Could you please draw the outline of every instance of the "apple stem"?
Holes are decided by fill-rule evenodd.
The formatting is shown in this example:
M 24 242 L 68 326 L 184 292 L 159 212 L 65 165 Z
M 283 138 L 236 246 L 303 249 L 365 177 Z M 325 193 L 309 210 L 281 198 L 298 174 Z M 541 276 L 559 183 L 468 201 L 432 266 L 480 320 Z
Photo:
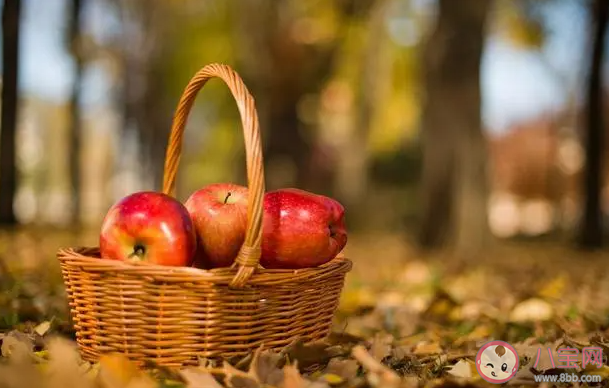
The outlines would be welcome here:
M 142 245 L 138 244 L 134 246 L 134 251 L 128 256 L 131 258 L 135 256 L 136 256 L 141 259 L 144 256 L 145 252 L 145 247 Z
M 231 195 L 231 191 L 230 193 L 229 191 L 224 200 L 224 204 L 226 204 L 228 200 Z

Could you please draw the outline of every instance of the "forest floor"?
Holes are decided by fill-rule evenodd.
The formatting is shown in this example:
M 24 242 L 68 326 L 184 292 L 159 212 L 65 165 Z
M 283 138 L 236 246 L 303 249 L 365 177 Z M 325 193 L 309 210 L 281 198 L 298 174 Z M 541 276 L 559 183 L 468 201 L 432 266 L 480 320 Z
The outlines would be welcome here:
M 297 343 L 280 353 L 262 351 L 224 366 L 203 365 L 177 371 L 164 368 L 140 369 L 119 355 L 107 355 L 94 364 L 80 360 L 69 321 L 65 293 L 55 254 L 58 248 L 77 245 L 96 245 L 95 231 L 78 234 L 27 229 L 22 231 L 0 232 L 0 388 L 43 387 L 286 387 L 396 387 L 495 386 L 483 379 L 476 369 L 475 357 L 483 344 L 500 339 L 511 345 L 519 357 L 519 370 L 504 386 L 607 386 L 609 378 L 609 272 L 607 264 L 608 252 L 583 253 L 555 243 L 534 242 L 502 244 L 492 248 L 482 258 L 457 261 L 447 254 L 428 255 L 416 251 L 398 235 L 369 234 L 352 237 L 345 253 L 355 264 L 347 279 L 332 335 L 326 341 L 308 345 Z M 591 355 L 588 348 L 601 348 L 603 361 L 599 366 L 583 360 L 583 354 Z M 601 382 L 581 382 L 591 377 L 600 376 Z M 576 375 L 580 382 L 561 382 Z M 576 355 L 570 359 L 566 357 L 566 347 Z

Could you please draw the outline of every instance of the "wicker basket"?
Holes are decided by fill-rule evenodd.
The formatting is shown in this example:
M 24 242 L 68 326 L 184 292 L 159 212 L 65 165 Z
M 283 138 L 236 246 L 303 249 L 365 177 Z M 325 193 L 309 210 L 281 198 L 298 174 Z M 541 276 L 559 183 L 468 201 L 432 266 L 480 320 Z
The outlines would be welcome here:
M 58 254 L 80 351 L 84 360 L 95 361 L 102 353 L 121 352 L 139 364 L 149 360 L 159 365 L 175 367 L 196 364 L 200 358 L 226 358 L 244 355 L 262 346 L 276 349 L 286 346 L 298 338 L 309 342 L 328 336 L 346 276 L 353 263 L 342 256 L 318 267 L 298 270 L 269 270 L 258 266 L 260 254 L 263 194 L 265 190 L 259 125 L 253 99 L 239 76 L 228 65 L 210 64 L 201 69 L 190 81 L 181 98 L 173 121 L 165 163 L 163 193 L 174 195 L 176 174 L 181 151 L 182 136 L 189 112 L 198 92 L 210 78 L 219 77 L 228 85 L 238 105 L 244 131 L 249 192 L 248 227 L 244 243 L 232 267 L 209 270 L 183 267 L 171 267 L 148 264 L 133 264 L 100 258 L 98 248 L 62 248 Z

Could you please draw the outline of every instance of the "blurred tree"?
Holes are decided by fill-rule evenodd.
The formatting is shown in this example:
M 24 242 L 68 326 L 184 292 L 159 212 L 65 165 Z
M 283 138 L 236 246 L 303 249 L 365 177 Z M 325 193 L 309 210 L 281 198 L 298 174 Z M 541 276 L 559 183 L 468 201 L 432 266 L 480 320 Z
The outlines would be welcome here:
M 81 162 L 80 155 L 82 147 L 82 129 L 80 100 L 82 84 L 84 57 L 82 43 L 81 25 L 83 0 L 72 0 L 70 9 L 69 25 L 67 37 L 67 43 L 73 58 L 74 64 L 74 74 L 71 97 L 69 102 L 70 116 L 69 141 L 69 156 L 72 210 L 71 215 L 71 222 L 74 226 L 80 224 L 81 216 Z
M 303 122 L 299 113 L 306 96 L 316 95 L 332 73 L 346 33 L 355 20 L 365 20 L 374 1 L 337 0 L 329 2 L 313 2 L 305 3 L 297 1 L 271 2 L 259 0 L 241 1 L 235 11 L 239 18 L 239 58 L 244 78 L 256 96 L 265 146 L 265 163 L 269 172 L 267 181 L 269 189 L 290 185 L 314 191 L 323 191 L 331 187 L 331 174 L 321 174 L 327 167 L 322 164 L 322 168 L 313 168 L 314 162 L 313 157 L 320 149 L 310 123 Z M 332 164 L 326 158 L 325 163 Z M 284 177 L 282 171 L 288 172 Z
M 593 0 L 591 10 L 592 22 L 594 26 L 592 40 L 593 45 L 588 78 L 586 109 L 586 131 L 584 140 L 586 157 L 584 176 L 582 183 L 584 196 L 584 208 L 579 235 L 579 244 L 585 248 L 597 248 L 602 245 L 603 235 L 601 202 L 603 162 L 604 128 L 604 121 L 602 101 L 603 91 L 602 72 L 605 50 L 605 38 L 609 14 L 609 0 Z
M 125 0 L 116 2 L 121 17 L 123 32 L 120 43 L 123 66 L 123 107 L 124 130 L 134 130 L 137 135 L 141 164 L 143 168 L 142 174 L 147 187 L 157 189 L 161 188 L 165 150 L 172 117 L 172 107 L 165 93 L 166 57 L 165 53 L 171 40 L 165 30 L 170 23 L 171 13 L 171 6 L 163 1 Z
M 385 91 L 381 89 L 387 86 L 386 78 L 391 78 L 391 69 L 392 59 L 388 52 L 389 41 L 385 27 L 385 20 L 389 2 L 385 0 L 378 0 L 371 8 L 367 20 L 362 21 L 364 36 L 357 35 L 363 46 L 359 53 L 359 60 L 355 66 L 360 81 L 356 84 L 354 128 L 351 134 L 343 140 L 340 154 L 337 158 L 335 186 L 334 191 L 347 208 L 353 209 L 351 219 L 362 216 L 366 216 L 362 205 L 369 187 L 370 171 L 369 138 L 378 110 L 382 108 L 379 103 Z
M 436 26 L 429 38 L 423 58 L 423 80 L 425 91 L 422 119 L 423 168 L 422 175 L 422 220 L 419 241 L 423 247 L 435 247 L 449 243 L 455 244 L 458 253 L 470 253 L 481 246 L 490 236 L 487 215 L 487 185 L 485 140 L 482 131 L 481 118 L 480 73 L 481 59 L 485 37 L 485 25 L 492 1 L 464 0 L 458 2 L 451 0 L 440 0 Z
M 3 72 L 2 77 L 2 104 L 0 140 L 0 225 L 14 225 L 17 221 L 15 216 L 13 204 L 17 188 L 16 140 L 17 113 L 19 104 L 18 87 L 18 74 L 20 34 L 21 0 L 5 0 L 3 4 L 2 17 L 3 54 L 2 63 Z

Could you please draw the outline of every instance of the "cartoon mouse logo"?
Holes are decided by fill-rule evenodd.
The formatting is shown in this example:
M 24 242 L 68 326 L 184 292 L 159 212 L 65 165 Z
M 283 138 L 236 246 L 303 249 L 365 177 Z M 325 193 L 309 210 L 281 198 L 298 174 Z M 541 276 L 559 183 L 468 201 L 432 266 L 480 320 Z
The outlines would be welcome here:
M 482 378 L 491 383 L 500 384 L 509 381 L 515 375 L 518 370 L 519 364 L 519 358 L 514 348 L 506 342 L 500 341 L 491 341 L 482 346 L 478 352 L 476 358 L 476 367 L 478 372 Z

